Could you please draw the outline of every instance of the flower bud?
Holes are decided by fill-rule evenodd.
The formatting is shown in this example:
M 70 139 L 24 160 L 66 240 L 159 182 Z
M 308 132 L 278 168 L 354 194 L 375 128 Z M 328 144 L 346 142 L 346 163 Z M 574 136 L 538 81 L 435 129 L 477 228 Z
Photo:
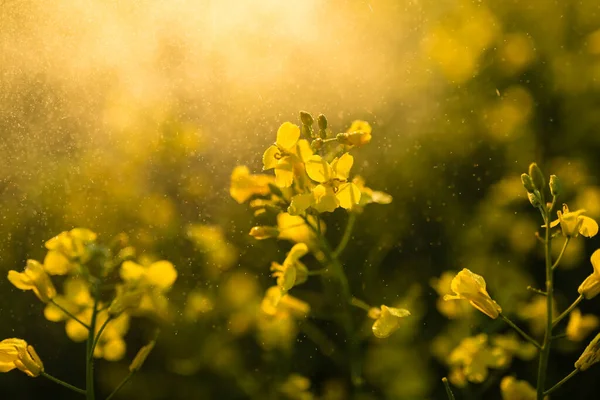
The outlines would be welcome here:
M 542 192 L 545 186 L 545 179 L 541 170 L 536 163 L 531 163 L 529 167 L 529 175 L 531 178 L 535 187 L 541 192 Z
M 575 363 L 575 368 L 581 371 L 585 371 L 586 370 L 596 363 L 600 361 L 600 334 L 598 334 L 588 345 L 583 352 L 579 358 Z
M 540 199 L 537 193 L 528 193 L 528 198 L 533 207 L 537 207 L 535 208 L 541 207 L 542 204 Z
M 277 228 L 268 226 L 255 226 L 250 230 L 249 235 L 254 237 L 255 239 L 260 240 L 277 237 L 279 235 L 279 231 Z
M 314 120 L 311 114 L 305 111 L 300 111 L 300 119 L 303 125 L 308 126 L 312 126 L 314 122 Z
M 529 175 L 524 173 L 524 174 L 521 175 L 521 180 L 523 184 L 528 193 L 534 193 L 535 189 L 535 187 L 531 178 Z
M 562 185 L 559 179 L 556 175 L 551 175 L 550 178 L 549 185 L 551 194 L 555 197 L 559 196 L 562 192 Z
M 129 372 L 136 372 L 140 370 L 143 364 L 153 349 L 156 343 L 156 339 L 153 339 L 146 345 L 141 348 L 136 355 L 131 363 L 129 367 Z
M 325 116 L 326 115 L 320 114 L 318 117 L 318 124 L 319 130 L 324 131 L 326 130 L 328 126 L 328 122 Z

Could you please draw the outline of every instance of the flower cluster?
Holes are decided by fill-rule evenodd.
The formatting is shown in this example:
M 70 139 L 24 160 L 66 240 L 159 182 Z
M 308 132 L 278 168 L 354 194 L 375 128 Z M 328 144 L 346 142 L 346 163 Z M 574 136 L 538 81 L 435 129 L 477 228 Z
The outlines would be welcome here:
M 23 272 L 12 270 L 8 272 L 8 279 L 16 287 L 22 290 L 30 290 L 45 304 L 44 315 L 47 320 L 54 322 L 65 322 L 65 330 L 68 337 L 75 342 L 81 342 L 93 337 L 95 342 L 93 357 L 114 361 L 122 359 L 127 351 L 124 337 L 128 330 L 131 316 L 148 316 L 164 319 L 169 319 L 169 306 L 166 294 L 177 278 L 177 273 L 173 265 L 167 261 L 152 262 L 145 260 L 131 261 L 136 251 L 127 245 L 124 237 L 119 237 L 115 249 L 98 243 L 96 234 L 88 229 L 77 228 L 63 232 L 46 242 L 47 253 L 43 263 L 29 259 Z M 61 276 L 63 291 L 58 293 L 51 276 Z M 37 356 L 31 347 L 29 351 L 34 360 Z

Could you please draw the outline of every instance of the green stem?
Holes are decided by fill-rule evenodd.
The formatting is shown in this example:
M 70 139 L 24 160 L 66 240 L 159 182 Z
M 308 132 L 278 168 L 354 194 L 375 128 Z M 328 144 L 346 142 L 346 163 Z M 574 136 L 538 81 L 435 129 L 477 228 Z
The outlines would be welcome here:
M 339 365 L 343 365 L 345 361 L 340 358 L 340 352 L 336 348 L 336 346 L 319 327 L 314 324 L 308 320 L 304 320 L 299 326 L 301 330 L 307 337 L 309 339 L 316 344 L 320 351 L 326 356 L 332 358 L 334 362 L 338 363 Z
M 544 400 L 544 388 L 550 353 L 553 324 L 553 275 L 551 254 L 550 219 L 550 212 L 553 208 L 556 200 L 554 196 L 552 204 L 549 208 L 545 206 L 543 214 L 545 225 L 545 259 L 546 281 L 546 328 L 539 358 L 537 384 L 537 400 Z
M 538 349 L 541 350 L 542 346 L 534 339 L 526 333 L 507 317 L 503 314 L 501 312 L 500 316 L 506 323 L 514 329 L 525 339 L 532 344 Z
M 448 400 L 455 400 L 455 398 L 450 386 L 447 378 L 445 377 L 441 379 L 445 387 Z
M 97 335 L 96 334 L 93 343 L 91 347 L 91 355 L 93 358 L 93 354 L 99 340 L 104 330 L 108 324 L 113 318 L 112 314 L 105 320 L 103 324 L 100 328 Z
M 349 242 L 356 220 L 356 213 L 350 213 L 346 226 L 344 233 L 340 242 L 334 251 L 334 256 L 337 257 L 343 252 Z
M 113 398 L 117 393 L 132 377 L 134 373 L 135 372 L 129 372 L 129 373 L 119 384 L 113 391 L 106 399 L 107 400 L 109 400 Z
M 313 226 L 306 217 L 305 222 L 314 232 L 326 259 L 328 259 L 329 265 L 324 265 L 325 269 L 330 266 L 330 270 L 340 283 L 341 288 L 342 306 L 343 310 L 341 322 L 346 334 L 346 338 L 348 345 L 348 354 L 350 361 L 350 368 L 352 383 L 357 386 L 361 383 L 360 361 L 358 358 L 358 344 L 355 337 L 351 311 L 349 307 L 352 299 L 351 293 L 348 280 L 342 265 L 337 257 L 336 253 L 331 248 L 324 236 Z
M 534 288 L 531 286 L 527 286 L 527 290 L 531 291 L 540 295 L 547 296 L 547 293 L 541 290 Z
M 554 319 L 552 323 L 552 327 L 554 327 L 563 319 L 571 313 L 584 298 L 583 295 L 580 295 L 566 310 L 555 319 Z
M 95 332 L 98 309 L 98 303 L 99 303 L 97 287 L 94 285 L 92 293 L 94 297 L 94 302 L 90 326 L 86 348 L 86 396 L 87 400 L 95 400 L 94 383 L 94 360 L 92 347 L 95 340 Z
M 563 256 L 568 244 L 570 240 L 570 237 L 567 237 L 564 242 L 563 246 L 558 256 L 558 257 L 552 266 L 552 270 L 556 269 L 558 266 Z
M 366 302 L 355 297 L 352 297 L 350 303 L 352 305 L 361 309 L 362 309 L 368 313 L 369 312 L 371 308 Z
M 86 391 L 82 389 L 76 387 L 53 376 L 41 370 L 40 375 L 52 381 L 73 391 L 83 395 L 86 395 Z
M 85 323 L 78 318 L 66 309 L 52 299 L 50 301 L 51 303 L 62 311 L 71 318 L 89 330 L 90 326 Z
M 558 389 L 565 383 L 577 374 L 580 370 L 576 369 L 573 371 L 568 375 L 556 384 L 551 388 L 545 392 L 544 393 L 545 396 L 550 394 Z

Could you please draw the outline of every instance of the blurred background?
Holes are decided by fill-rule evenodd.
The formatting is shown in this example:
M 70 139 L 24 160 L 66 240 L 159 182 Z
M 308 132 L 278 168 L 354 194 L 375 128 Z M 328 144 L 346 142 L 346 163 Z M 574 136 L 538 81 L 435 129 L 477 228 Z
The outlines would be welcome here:
M 442 377 L 448 375 L 448 356 L 464 336 L 507 332 L 506 327 L 480 313 L 445 308 L 439 301 L 450 282 L 442 273 L 467 268 L 485 276 L 491 296 L 518 322 L 534 334 L 541 318 L 535 296 L 525 286 L 543 287 L 543 252 L 534 236 L 541 223 L 518 179 L 532 161 L 562 179 L 570 209 L 586 208 L 590 217 L 600 219 L 600 133 L 600 4 L 594 0 L 539 1 L 377 0 L 282 1 L 272 0 L 86 0 L 0 0 L 0 278 L 11 269 L 21 270 L 28 258 L 43 260 L 45 240 L 77 226 L 93 229 L 105 243 L 124 231 L 142 255 L 171 260 L 180 274 L 169 296 L 173 313 L 147 363 L 117 398 L 162 399 L 217 398 L 228 399 L 297 398 L 281 389 L 293 372 L 310 379 L 310 393 L 318 399 L 443 399 Z M 297 123 L 299 110 L 326 114 L 332 129 L 342 132 L 357 118 L 373 125 L 372 143 L 356 152 L 353 172 L 365 177 L 370 187 L 392 194 L 392 204 L 370 206 L 359 216 L 350 246 L 342 257 L 354 294 L 374 305 L 404 305 L 414 313 L 401 330 L 386 340 L 368 338 L 362 346 L 365 384 L 359 390 L 350 386 L 348 372 L 330 361 L 301 330 L 284 346 L 264 346 L 252 318 L 266 288 L 272 284 L 270 261 L 283 260 L 290 243 L 255 240 L 247 234 L 254 221 L 251 210 L 229 197 L 229 179 L 234 166 L 245 165 L 258 174 L 263 150 L 274 140 L 278 125 L 287 120 Z M 49 373 L 84 387 L 84 345 L 69 341 L 62 325 L 45 320 L 41 302 L 0 279 L 0 338 L 19 337 L 34 345 Z M 573 240 L 558 275 L 557 307 L 562 310 L 574 300 L 579 283 L 592 271 L 589 256 L 600 244 L 598 238 Z M 146 340 L 152 323 L 134 319 L 127 337 L 127 360 L 97 363 L 98 389 L 105 397 L 127 372 L 128 362 Z M 508 366 L 491 371 L 488 381 L 455 389 L 458 399 L 499 399 L 498 381 L 511 373 L 534 384 L 538 362 L 516 359 Z M 0 375 L 0 398 L 79 397 L 46 380 L 13 372 Z M 592 335 L 579 342 L 559 341 L 550 363 L 549 382 L 556 382 L 569 372 Z M 594 398 L 600 386 L 595 368 L 576 378 L 554 397 Z M 339 210 L 326 218 L 330 241 L 339 241 L 347 216 Z M 338 328 L 318 318 L 314 322 L 335 341 Z M 583 313 L 599 313 L 597 300 L 582 304 Z M 301 288 L 294 296 L 311 299 L 310 289 Z

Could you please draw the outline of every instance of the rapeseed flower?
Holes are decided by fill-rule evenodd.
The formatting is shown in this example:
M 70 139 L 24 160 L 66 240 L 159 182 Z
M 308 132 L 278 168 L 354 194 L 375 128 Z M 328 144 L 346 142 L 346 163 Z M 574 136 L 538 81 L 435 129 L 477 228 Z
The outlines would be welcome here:
M 443 300 L 451 300 L 464 299 L 469 301 L 471 305 L 493 319 L 497 318 L 502 311 L 501 307 L 490 297 L 486 289 L 486 283 L 482 276 L 476 274 L 465 268 L 455 276 L 451 283 L 451 290 L 456 294 L 452 295 L 445 295 Z
M 40 263 L 34 260 L 28 260 L 24 272 L 20 273 L 13 270 L 9 271 L 8 276 L 8 280 L 16 287 L 22 290 L 32 290 L 35 294 L 42 302 L 47 303 L 56 296 L 56 290 L 50 278 Z

